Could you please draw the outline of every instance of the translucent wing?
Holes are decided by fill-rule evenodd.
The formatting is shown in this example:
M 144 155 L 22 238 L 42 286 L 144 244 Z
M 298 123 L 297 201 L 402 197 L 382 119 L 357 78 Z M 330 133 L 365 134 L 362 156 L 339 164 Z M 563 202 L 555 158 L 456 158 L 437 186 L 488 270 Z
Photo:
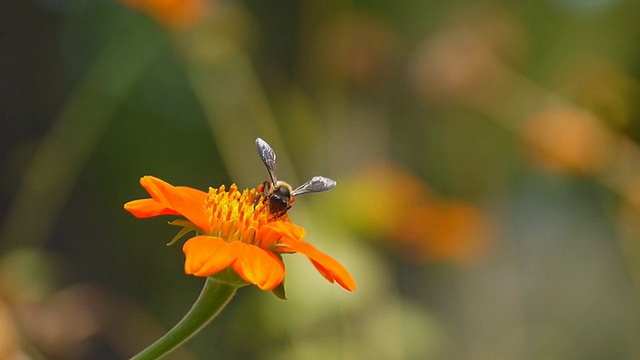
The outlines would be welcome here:
M 267 169 L 271 180 L 272 185 L 275 187 L 277 182 L 277 178 L 275 173 L 276 163 L 276 155 L 274 150 L 270 146 L 267 142 L 260 138 L 256 138 L 256 146 L 260 157 Z
M 326 191 L 331 189 L 337 185 L 336 181 L 322 176 L 315 176 L 310 180 L 296 188 L 292 193 L 292 196 L 302 195 L 302 194 L 318 192 Z

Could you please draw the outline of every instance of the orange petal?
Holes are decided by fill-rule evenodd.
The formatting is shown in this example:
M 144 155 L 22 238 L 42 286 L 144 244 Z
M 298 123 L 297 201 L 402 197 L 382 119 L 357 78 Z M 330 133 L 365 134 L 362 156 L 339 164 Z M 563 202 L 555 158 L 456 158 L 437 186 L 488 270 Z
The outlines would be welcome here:
M 138 218 L 147 218 L 162 215 L 180 215 L 175 211 L 164 207 L 162 203 L 160 203 L 153 199 L 141 199 L 139 200 L 135 200 L 128 202 L 124 205 L 124 209 L 128 211 Z
M 279 221 L 281 222 L 274 222 L 273 224 L 283 235 L 283 237 L 291 239 L 296 241 L 300 241 L 303 237 L 307 236 L 304 228 L 289 222 L 285 222 Z
M 234 241 L 234 243 L 238 249 L 238 255 L 232 266 L 238 275 L 248 282 L 256 285 L 263 290 L 272 290 L 283 281 L 285 274 L 284 264 L 272 253 L 264 250 L 256 246 Z
M 272 221 L 259 228 L 257 235 L 260 240 L 261 238 L 261 246 L 264 248 L 272 248 L 283 238 L 293 241 L 300 241 L 305 236 L 305 232 L 303 228 L 292 223 L 281 221 Z
M 351 291 L 355 290 L 356 286 L 355 281 L 347 270 L 338 262 L 326 254 L 320 251 L 310 244 L 303 241 L 283 241 L 282 244 L 287 246 L 278 247 L 273 251 L 282 252 L 298 252 L 303 254 L 309 258 L 309 259 L 316 268 L 326 279 L 332 283 L 335 281 L 346 290 Z
M 228 267 L 235 260 L 238 255 L 238 251 L 237 247 L 221 238 L 203 235 L 194 237 L 185 242 L 183 247 L 183 251 L 186 257 L 185 264 L 185 273 L 203 277 L 210 276 Z
M 208 193 L 197 189 L 195 189 L 190 187 L 182 186 L 176 186 L 175 188 L 185 193 L 196 201 L 196 202 L 204 204 L 206 201 Z
M 145 176 L 140 179 L 141 185 L 146 189 L 153 199 L 162 204 L 162 206 L 182 215 L 207 233 L 210 226 L 208 213 L 205 211 L 206 193 L 198 190 L 187 187 L 176 187 L 158 178 L 151 176 Z

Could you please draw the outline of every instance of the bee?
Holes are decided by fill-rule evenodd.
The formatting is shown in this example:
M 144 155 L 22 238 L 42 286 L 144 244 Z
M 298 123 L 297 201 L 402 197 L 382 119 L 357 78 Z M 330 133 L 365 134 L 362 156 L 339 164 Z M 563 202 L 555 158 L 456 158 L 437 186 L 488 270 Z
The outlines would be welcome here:
M 337 185 L 336 181 L 322 176 L 315 176 L 295 189 L 286 182 L 277 180 L 276 173 L 276 156 L 275 152 L 267 142 L 260 138 L 256 138 L 256 145 L 260 158 L 266 167 L 271 181 L 266 181 L 258 188 L 263 194 L 262 198 L 268 205 L 270 214 L 279 217 L 285 215 L 290 208 L 295 200 L 295 196 L 302 195 L 308 193 L 323 192 L 331 189 Z

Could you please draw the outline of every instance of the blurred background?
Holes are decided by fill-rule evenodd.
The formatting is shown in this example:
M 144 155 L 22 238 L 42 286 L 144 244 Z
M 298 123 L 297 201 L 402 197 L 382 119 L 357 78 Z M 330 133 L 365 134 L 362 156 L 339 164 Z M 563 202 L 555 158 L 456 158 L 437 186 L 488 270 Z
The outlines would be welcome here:
M 307 229 L 307 240 L 347 266 L 359 288 L 351 294 L 325 281 L 302 256 L 287 256 L 287 301 L 252 287 L 242 288 L 222 315 L 169 359 L 640 359 L 640 41 L 640 2 L 629 0 L 457 1 L 129 0 L 26 0 L 0 2 L 0 359 L 127 359 L 158 338 L 184 315 L 199 293 L 204 280 L 184 275 L 181 246 L 165 247 L 177 230 L 165 224 L 171 217 L 137 220 L 121 208 L 125 201 L 147 197 L 137 180 L 148 173 L 172 183 L 201 189 L 236 182 L 240 188 L 254 187 L 268 177 L 253 145 L 255 137 L 265 138 L 278 153 L 278 175 L 295 185 L 317 174 L 338 180 L 336 190 L 299 198 L 289 216 Z

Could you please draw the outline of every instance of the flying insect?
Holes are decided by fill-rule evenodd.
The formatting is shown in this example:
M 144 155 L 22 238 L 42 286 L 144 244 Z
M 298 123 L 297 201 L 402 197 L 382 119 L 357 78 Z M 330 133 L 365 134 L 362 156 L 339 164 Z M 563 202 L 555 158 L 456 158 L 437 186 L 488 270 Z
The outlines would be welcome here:
M 292 205 L 296 196 L 308 193 L 313 193 L 326 191 L 331 189 L 337 185 L 336 181 L 322 176 L 315 176 L 306 182 L 294 189 L 288 183 L 278 180 L 276 174 L 276 153 L 267 142 L 260 138 L 256 138 L 256 145 L 260 158 L 266 167 L 271 181 L 265 181 L 259 188 L 263 194 L 263 199 L 268 205 L 270 214 L 279 217 L 285 215 Z

